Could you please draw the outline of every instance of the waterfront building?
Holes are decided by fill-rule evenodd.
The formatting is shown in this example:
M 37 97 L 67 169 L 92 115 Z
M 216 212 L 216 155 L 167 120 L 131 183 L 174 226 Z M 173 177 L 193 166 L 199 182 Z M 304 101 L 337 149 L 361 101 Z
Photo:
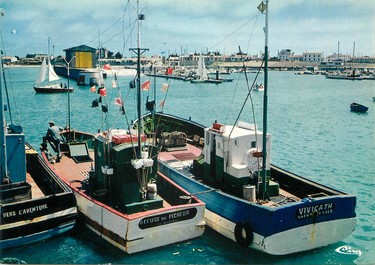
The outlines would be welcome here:
M 302 54 L 303 59 L 301 59 L 305 62 L 321 62 L 323 59 L 323 53 L 311 52 L 306 52 Z
M 278 60 L 283 61 L 291 61 L 291 56 L 292 54 L 290 49 L 286 49 L 284 50 L 280 50 L 282 51 L 278 52 L 278 57 L 277 55 Z

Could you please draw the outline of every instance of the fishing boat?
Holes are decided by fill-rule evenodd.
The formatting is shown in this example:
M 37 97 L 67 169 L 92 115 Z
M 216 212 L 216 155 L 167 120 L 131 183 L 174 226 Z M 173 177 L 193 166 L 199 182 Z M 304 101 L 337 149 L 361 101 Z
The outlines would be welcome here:
M 5 75 L 3 72 L 2 63 L 0 63 L 0 101 L 1 99 L 0 110 L 1 115 L 0 122 L 0 144 L 2 147 L 0 151 L 0 170 L 1 174 L 0 193 L 0 249 L 15 247 L 47 239 L 58 235 L 68 231 L 74 227 L 76 221 L 77 213 L 76 201 L 72 192 L 49 168 L 45 162 L 35 149 L 27 142 L 21 126 L 13 123 L 10 106 L 8 107 L 9 117 L 9 124 L 5 123 L 6 116 L 4 112 L 3 92 L 3 88 L 7 88 L 5 81 Z
M 59 93 L 72 92 L 75 90 L 71 87 L 68 88 L 68 87 L 60 82 L 60 83 L 55 82 L 60 79 L 58 75 L 55 72 L 52 66 L 51 62 L 50 51 L 49 46 L 50 48 L 50 37 L 48 40 L 48 53 L 47 57 L 44 57 L 41 66 L 39 74 L 37 79 L 35 82 L 34 88 L 35 92 L 40 93 Z
M 174 182 L 157 172 L 157 148 L 151 139 L 147 139 L 138 127 L 138 130 L 118 129 L 110 129 L 94 134 L 72 130 L 62 132 L 63 141 L 61 145 L 62 156 L 58 163 L 54 163 L 55 157 L 51 148 L 43 153 L 43 157 L 49 168 L 71 187 L 76 197 L 79 212 L 85 224 L 98 235 L 118 248 L 130 254 L 187 240 L 201 236 L 205 228 L 204 213 L 205 207 L 204 203 L 188 193 Z M 141 74 L 140 57 L 147 49 L 140 48 L 138 38 L 138 48 L 132 49 L 138 59 L 136 82 L 137 92 L 137 112 L 140 117 Z M 138 22 L 138 32 L 143 15 L 139 13 L 139 4 L 137 4 Z M 121 104 L 120 111 L 125 115 L 124 105 Z M 122 103 L 121 97 L 117 101 Z
M 365 113 L 367 112 L 369 108 L 368 107 L 355 102 L 352 102 L 350 106 L 350 110 L 353 112 L 361 113 Z
M 206 203 L 205 219 L 208 226 L 242 246 L 254 249 L 273 255 L 285 255 L 314 249 L 338 242 L 349 236 L 356 227 L 357 220 L 355 210 L 357 197 L 334 188 L 329 187 L 271 164 L 271 135 L 267 131 L 268 44 L 266 40 L 264 64 L 264 108 L 263 131 L 258 130 L 255 125 L 240 121 L 235 124 L 222 124 L 215 122 L 210 126 L 205 126 L 190 120 L 160 112 L 144 115 L 141 120 L 146 132 L 148 128 L 156 128 L 157 143 L 159 142 L 158 171 L 180 185 L 192 195 Z M 257 6 L 259 10 L 266 13 L 266 26 L 267 22 L 268 1 Z M 186 142 L 176 141 L 182 139 L 181 135 L 186 135 Z

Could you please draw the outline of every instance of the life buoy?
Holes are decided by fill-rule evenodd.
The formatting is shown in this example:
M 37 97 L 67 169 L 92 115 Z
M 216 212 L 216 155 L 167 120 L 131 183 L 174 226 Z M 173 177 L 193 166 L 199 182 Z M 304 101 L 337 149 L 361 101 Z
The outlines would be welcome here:
M 253 232 L 249 224 L 248 224 L 244 222 L 239 222 L 241 223 L 237 223 L 235 227 L 234 233 L 236 241 L 238 244 L 244 247 L 247 247 L 252 243 L 253 239 Z
M 260 157 L 255 157 L 254 155 L 255 153 L 259 153 L 259 150 L 256 148 L 252 148 L 248 150 L 247 151 L 244 157 L 244 162 L 248 169 L 252 171 L 255 170 L 257 170 L 260 166 L 262 162 L 262 158 Z

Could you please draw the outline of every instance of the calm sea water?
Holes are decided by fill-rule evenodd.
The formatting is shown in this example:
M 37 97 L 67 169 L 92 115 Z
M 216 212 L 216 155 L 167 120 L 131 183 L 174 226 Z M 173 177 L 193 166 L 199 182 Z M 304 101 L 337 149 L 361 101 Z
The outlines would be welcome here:
M 375 103 L 372 98 L 375 94 L 375 81 L 351 81 L 327 79 L 323 76 L 310 76 L 296 75 L 292 72 L 271 72 L 269 74 L 269 96 L 268 129 L 272 136 L 272 163 L 317 181 L 353 194 L 357 195 L 357 206 L 358 224 L 354 233 L 343 241 L 327 247 L 303 253 L 279 257 L 269 256 L 253 250 L 240 247 L 235 243 L 208 228 L 202 237 L 192 240 L 136 254 L 128 255 L 102 240 L 82 225 L 78 224 L 75 230 L 59 237 L 23 247 L 5 250 L 1 254 L 1 258 L 12 258 L 29 263 L 79 263 L 170 264 L 371 264 L 375 263 L 375 205 L 374 201 L 375 177 Z M 128 122 L 136 118 L 134 108 L 136 95 L 132 89 L 128 94 L 128 84 L 132 77 L 119 77 L 119 83 L 127 111 L 127 117 L 117 114 L 118 106 L 113 105 L 115 89 L 108 85 L 108 95 L 104 103 L 108 104 L 110 114 L 106 118 L 99 108 L 91 108 L 91 102 L 99 96 L 90 92 L 88 87 L 77 87 L 74 81 L 69 82 L 76 90 L 68 98 L 68 94 L 35 94 L 32 87 L 39 68 L 7 68 L 12 82 L 9 86 L 11 105 L 13 122 L 22 124 L 27 140 L 37 149 L 48 126 L 47 121 L 52 119 L 61 126 L 68 125 L 68 99 L 71 103 L 70 123 L 72 128 L 94 132 L 99 129 L 127 127 Z M 234 81 L 230 83 L 214 84 L 192 84 L 181 81 L 171 80 L 164 111 L 209 125 L 216 120 L 221 123 L 234 123 L 247 94 L 247 89 L 242 75 L 233 74 Z M 262 109 L 263 92 L 252 92 L 256 123 L 262 128 Z M 350 112 L 349 105 L 354 101 L 369 106 L 368 114 L 360 115 Z M 251 105 L 248 101 L 239 120 L 253 122 Z M 170 81 L 159 78 L 156 82 L 158 104 L 166 95 L 160 91 L 161 84 Z M 360 254 L 344 254 L 334 251 L 343 245 Z M 249 74 L 249 80 L 253 79 L 256 74 Z M 147 92 L 143 92 L 145 100 Z

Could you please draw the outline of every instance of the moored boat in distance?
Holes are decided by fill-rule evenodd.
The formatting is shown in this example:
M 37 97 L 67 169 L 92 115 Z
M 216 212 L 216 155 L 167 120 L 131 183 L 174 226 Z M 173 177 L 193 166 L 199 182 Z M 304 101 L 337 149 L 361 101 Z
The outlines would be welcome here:
M 354 231 L 357 221 L 355 210 L 356 204 L 356 197 L 280 168 L 271 164 L 271 135 L 267 132 L 268 66 L 267 27 L 266 29 L 266 42 L 264 54 L 264 102 L 263 131 L 258 130 L 256 125 L 239 121 L 234 124 L 221 124 L 215 121 L 211 126 L 207 127 L 190 120 L 159 112 L 142 116 L 141 122 L 145 128 L 156 128 L 156 141 L 161 151 L 158 156 L 159 171 L 193 195 L 206 203 L 205 219 L 208 226 L 242 246 L 252 248 L 273 255 L 285 255 L 320 248 L 343 240 Z M 259 10 L 266 13 L 266 26 L 268 1 L 257 6 Z
M 39 74 L 34 86 L 34 89 L 36 93 L 60 93 L 73 92 L 75 88 L 65 86 L 64 87 L 62 83 L 58 84 L 56 81 L 60 79 L 56 73 L 55 72 L 51 64 L 51 58 L 49 54 L 50 39 L 48 39 L 48 56 L 43 58 Z M 44 82 L 47 78 L 48 82 Z
M 367 112 L 369 108 L 368 107 L 355 102 L 352 102 L 350 106 L 350 110 L 353 112 L 361 113 L 365 113 Z

